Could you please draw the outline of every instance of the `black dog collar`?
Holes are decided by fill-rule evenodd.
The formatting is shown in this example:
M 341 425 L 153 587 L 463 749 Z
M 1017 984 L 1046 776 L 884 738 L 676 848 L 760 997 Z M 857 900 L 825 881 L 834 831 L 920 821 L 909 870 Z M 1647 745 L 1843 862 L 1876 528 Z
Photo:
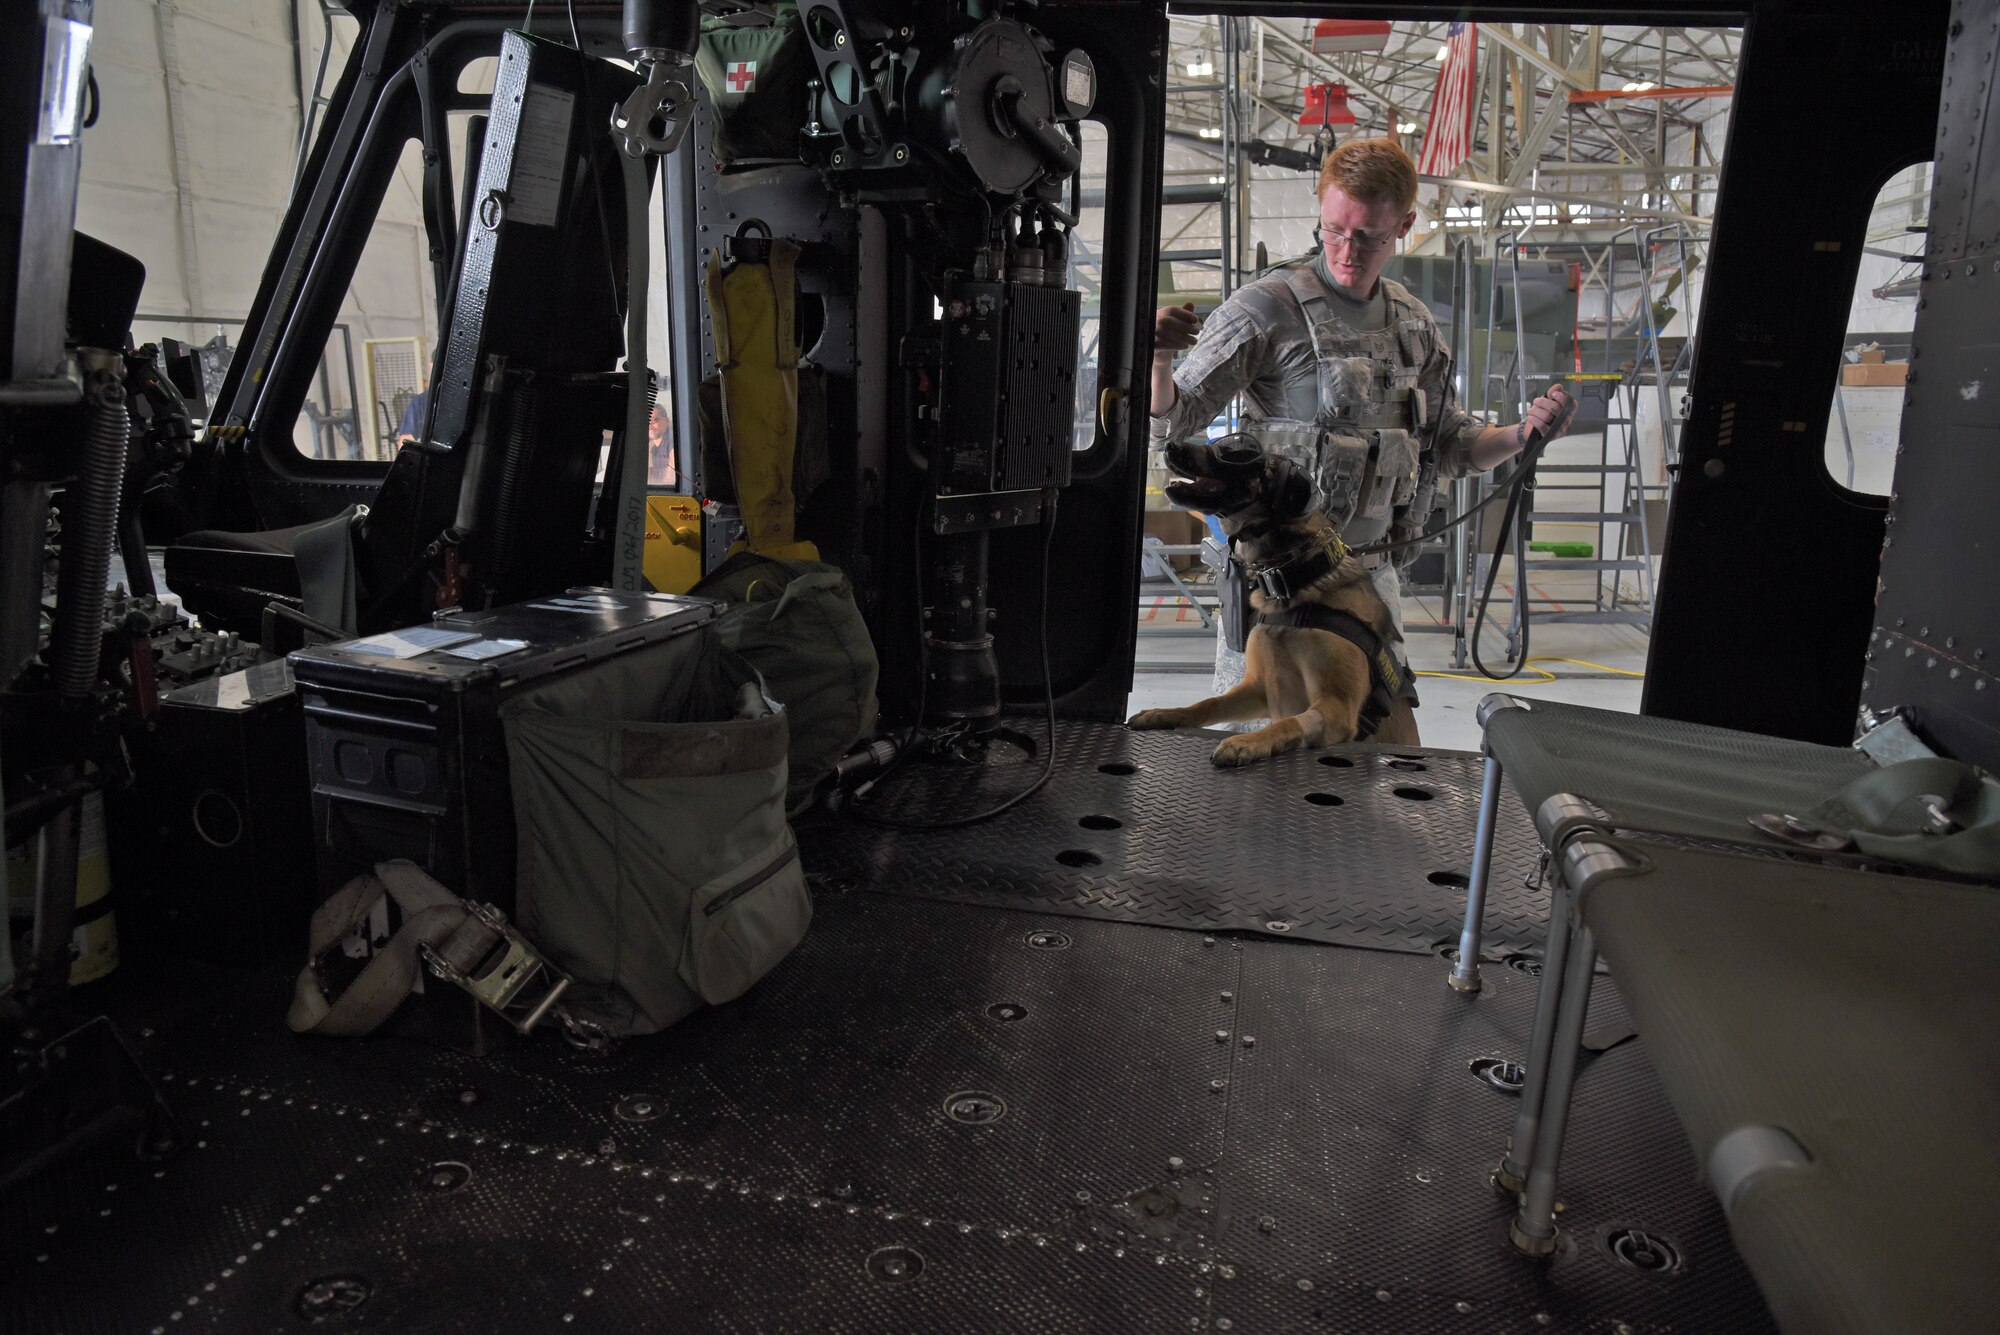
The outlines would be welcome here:
M 1330 540 L 1301 555 L 1262 565 L 1246 565 L 1246 573 L 1251 583 L 1269 598 L 1287 602 L 1338 567 L 1349 553 L 1346 545 L 1336 533 Z

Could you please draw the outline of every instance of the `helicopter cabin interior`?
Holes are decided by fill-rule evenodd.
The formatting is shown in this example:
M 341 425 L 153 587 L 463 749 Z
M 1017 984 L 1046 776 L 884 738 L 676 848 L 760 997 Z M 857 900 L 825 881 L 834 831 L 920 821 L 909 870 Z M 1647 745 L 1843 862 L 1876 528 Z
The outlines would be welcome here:
M 123 24 L 177 21 L 104 0 L 23 0 L 0 11 L 0 745 L 12 928 L 0 942 L 0 1327 L 27 1332 L 250 1330 L 1875 1332 L 1996 1330 L 2000 940 L 2000 615 L 1991 513 L 2000 492 L 2000 150 L 2000 0 L 1679 0 L 1395 5 L 1396 21 L 1493 26 L 1527 68 L 1544 69 L 1542 135 L 1598 93 L 1563 82 L 1571 24 L 1698 25 L 1732 34 L 1727 138 L 1696 185 L 1707 231 L 1672 381 L 1649 330 L 1658 402 L 1684 392 L 1669 503 L 1656 513 L 1638 712 L 1599 709 L 1494 680 L 1468 749 L 1346 741 L 1222 768 L 1212 731 L 1132 729 L 1156 311 L 1171 281 L 1167 170 L 1173 22 L 1370 28 L 1376 6 L 1155 0 L 339 0 L 277 232 L 223 363 L 186 338 L 147 339 L 147 266 L 76 221 Z M 1879 496 L 1828 474 L 1845 332 L 1880 187 L 1927 162 L 1926 227 L 1904 245 L 1917 309 Z M 1404 262 L 1458 348 L 1457 395 L 1519 422 L 1526 352 L 1573 266 L 1513 235 L 1474 280 L 1448 248 Z M 329 371 L 386 197 L 399 190 L 434 340 L 367 339 L 367 396 Z M 1438 508 L 1440 565 L 1490 575 L 1463 502 L 1519 503 L 1534 467 Z M 1606 313 L 1602 365 L 1544 364 L 1545 379 L 1627 379 Z M 1192 137 L 1308 171 L 1232 121 Z M 1513 348 L 1516 391 L 1487 395 L 1474 348 Z M 393 353 L 413 379 L 368 421 Z

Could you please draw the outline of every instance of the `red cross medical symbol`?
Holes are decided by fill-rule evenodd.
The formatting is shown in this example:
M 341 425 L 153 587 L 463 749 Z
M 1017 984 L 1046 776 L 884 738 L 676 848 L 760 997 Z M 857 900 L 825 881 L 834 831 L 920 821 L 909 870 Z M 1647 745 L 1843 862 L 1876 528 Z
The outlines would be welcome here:
M 753 61 L 734 62 L 729 68 L 726 77 L 731 90 L 738 93 L 747 93 L 754 85 L 757 67 L 757 62 Z

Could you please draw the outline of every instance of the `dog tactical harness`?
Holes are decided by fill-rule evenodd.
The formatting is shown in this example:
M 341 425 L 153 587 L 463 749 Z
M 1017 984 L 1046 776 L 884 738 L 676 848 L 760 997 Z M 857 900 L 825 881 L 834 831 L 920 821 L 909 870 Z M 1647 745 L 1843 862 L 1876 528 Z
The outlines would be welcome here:
M 1355 740 L 1367 740 L 1391 714 L 1395 701 L 1409 685 L 1409 676 L 1387 643 L 1367 622 L 1352 613 L 1317 603 L 1292 601 L 1295 593 L 1304 590 L 1333 571 L 1347 555 L 1346 545 L 1336 536 L 1333 543 L 1295 560 L 1247 569 L 1250 583 L 1270 598 L 1288 602 L 1285 610 L 1258 612 L 1257 624 L 1321 630 L 1336 634 L 1359 648 L 1369 664 L 1370 690 L 1360 709 Z

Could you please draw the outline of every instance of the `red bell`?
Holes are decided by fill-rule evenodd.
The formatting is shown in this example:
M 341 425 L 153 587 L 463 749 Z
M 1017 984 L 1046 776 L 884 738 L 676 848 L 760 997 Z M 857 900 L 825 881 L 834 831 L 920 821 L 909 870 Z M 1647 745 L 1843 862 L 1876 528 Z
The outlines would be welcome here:
M 1304 108 L 1299 120 L 1300 126 L 1354 126 L 1358 119 L 1347 104 L 1348 90 L 1344 85 L 1325 83 L 1307 85 L 1304 90 Z

